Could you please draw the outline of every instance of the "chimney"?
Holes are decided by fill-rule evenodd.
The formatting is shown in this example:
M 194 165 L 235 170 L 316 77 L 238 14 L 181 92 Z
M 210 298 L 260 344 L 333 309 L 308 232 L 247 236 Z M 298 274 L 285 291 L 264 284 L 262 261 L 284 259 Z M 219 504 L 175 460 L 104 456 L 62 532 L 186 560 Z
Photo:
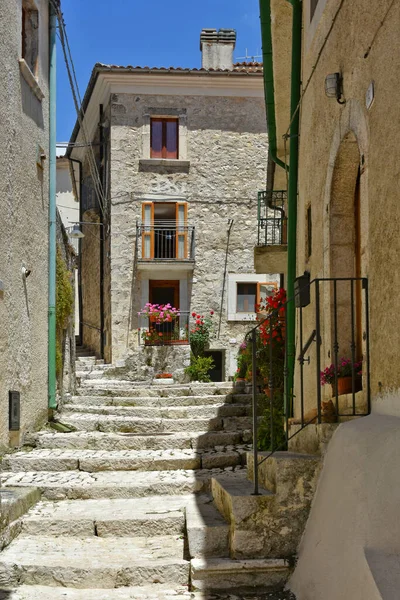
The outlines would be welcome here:
M 220 29 L 217 33 L 217 29 L 202 29 L 200 37 L 200 49 L 202 53 L 202 68 L 207 69 L 218 69 L 233 70 L 233 53 L 236 41 L 236 31 L 233 29 Z

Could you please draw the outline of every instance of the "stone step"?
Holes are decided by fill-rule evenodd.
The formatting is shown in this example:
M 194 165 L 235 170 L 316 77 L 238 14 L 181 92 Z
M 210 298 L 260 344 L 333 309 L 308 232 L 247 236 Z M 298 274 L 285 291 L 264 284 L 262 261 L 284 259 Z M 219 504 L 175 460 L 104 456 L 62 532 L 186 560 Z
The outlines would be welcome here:
M 196 396 L 170 396 L 166 397 L 154 396 L 145 396 L 141 397 L 135 396 L 131 397 L 125 396 L 107 396 L 77 395 L 71 396 L 68 400 L 68 405 L 103 406 L 107 406 L 160 407 L 175 407 L 209 405 L 231 404 L 231 396 L 214 395 Z
M 258 470 L 259 484 L 277 495 L 278 500 L 283 501 L 289 497 L 291 504 L 294 507 L 299 504 L 305 507 L 310 505 L 315 492 L 321 461 L 318 456 L 306 454 L 299 454 L 291 452 L 276 452 L 271 456 L 265 460 L 264 459 L 269 456 L 269 452 L 258 452 L 258 458 L 259 465 Z M 248 471 L 248 478 L 253 481 L 254 471 L 254 456 L 250 452 L 247 457 Z
M 125 416 L 120 416 L 89 414 L 75 412 L 67 413 L 61 413 L 60 419 L 66 424 L 73 426 L 79 431 L 127 432 L 142 434 L 167 433 L 177 433 L 183 431 L 218 431 L 222 430 L 231 431 L 237 431 L 245 429 L 251 429 L 252 424 L 250 417 L 226 417 L 182 419 L 175 418 L 165 419 L 141 418 Z
M 77 499 L 118 498 L 135 498 L 156 495 L 178 495 L 209 491 L 210 487 L 211 477 L 223 473 L 223 469 L 213 469 L 194 471 L 190 470 L 138 472 L 130 471 L 105 472 L 93 473 L 78 471 L 48 472 L 22 472 L 16 473 L 4 472 L 2 476 L 2 486 L 7 487 L 36 487 L 42 492 L 42 497 L 51 500 Z M 238 467 L 234 470 L 243 470 L 245 476 L 245 469 Z M 234 476 L 233 470 L 226 475 Z
M 105 369 L 103 369 L 97 368 L 96 370 L 88 369 L 89 370 L 84 370 L 80 369 L 75 371 L 76 378 L 81 380 L 81 383 L 86 380 L 101 380 L 104 376 Z
M 0 551 L 6 546 L 10 544 L 13 539 L 20 533 L 22 525 L 20 517 L 26 513 L 30 507 L 40 500 L 40 492 L 35 488 L 28 487 L 24 489 L 20 488 L 0 488 Z
M 30 452 L 20 452 L 4 457 L 2 465 L 4 471 L 20 472 L 29 471 L 61 471 L 76 470 L 86 472 L 115 471 L 147 471 L 190 470 L 233 467 L 244 464 L 246 455 L 244 450 L 240 451 L 233 450 L 224 452 L 210 451 L 202 452 L 190 449 L 151 450 L 119 450 L 115 451 L 95 450 L 66 450 L 41 449 Z
M 99 537 L 80 538 L 63 536 L 58 537 L 21 535 L 0 554 L 0 586 L 9 588 L 19 584 L 30 584 L 79 588 L 95 587 L 104 589 L 128 586 L 138 586 L 160 581 L 174 585 L 182 585 L 187 583 L 189 574 L 189 562 L 183 559 L 184 546 L 183 539 L 172 535 L 168 536 L 116 538 L 112 537 L 103 538 Z
M 97 382 L 93 380 L 83 380 L 77 391 L 78 395 L 89 395 L 124 396 L 158 396 L 165 397 L 215 395 L 223 396 L 232 393 L 232 385 L 229 383 L 225 385 L 218 386 L 217 384 L 206 383 L 202 384 L 174 385 L 165 386 L 157 384 L 149 385 L 142 382 L 136 382 L 119 380 L 103 379 Z
M 192 588 L 196 590 L 203 590 L 220 592 L 232 590 L 237 598 L 237 594 L 260 594 L 283 588 L 290 574 L 289 564 L 283 559 L 270 559 L 236 560 L 225 558 L 216 558 L 202 559 L 196 558 L 191 560 L 191 580 Z
M 227 404 L 188 406 L 181 407 L 177 406 L 153 407 L 155 406 L 113 406 L 78 404 L 65 404 L 63 407 L 63 414 L 74 412 L 89 414 L 120 416 L 154 419 L 182 419 L 205 418 L 211 419 L 219 417 L 243 416 L 247 416 L 250 412 L 248 407 L 237 404 Z
M 83 363 L 79 361 L 78 361 L 76 365 L 76 374 L 79 378 L 79 373 L 96 373 L 101 375 L 103 373 L 108 369 L 109 369 L 109 365 L 99 364 L 98 365 L 96 360 L 92 363 Z
M 247 435 L 245 443 L 241 432 L 228 432 L 224 431 L 210 432 L 187 432 L 164 434 L 155 434 L 143 435 L 132 433 L 107 433 L 95 431 L 91 432 L 83 432 L 60 433 L 43 431 L 32 435 L 28 441 L 39 448 L 70 449 L 115 450 L 164 450 L 172 448 L 181 449 L 209 449 L 214 448 L 218 451 L 231 450 L 236 449 L 241 451 L 249 448 L 248 446 L 251 442 L 251 437 Z
M 69 500 L 57 502 L 41 501 L 23 518 L 22 530 L 27 535 L 42 535 L 45 530 L 46 535 L 85 537 L 95 536 L 104 537 L 117 537 L 155 536 L 164 535 L 166 531 L 170 535 L 182 535 L 185 527 L 185 508 L 193 499 L 189 496 L 149 496 L 142 498 L 136 498 L 84 500 Z
M 47 586 L 27 585 L 20 586 L 17 590 L 4 591 L 4 598 L 8 600 L 211 600 L 208 594 L 199 593 L 193 594 L 188 591 L 188 586 L 163 585 L 158 583 L 150 585 L 109 589 L 79 589 L 67 587 L 51 587 Z M 217 600 L 214 595 L 212 600 Z
M 92 364 L 97 365 L 104 365 L 105 363 L 104 359 L 98 359 L 94 356 L 88 356 L 90 357 L 82 356 L 78 356 L 76 359 L 75 363 L 77 368 Z
M 186 509 L 186 526 L 190 558 L 229 557 L 229 525 L 216 508 L 210 495 L 201 494 L 197 496 L 194 501 L 187 504 Z

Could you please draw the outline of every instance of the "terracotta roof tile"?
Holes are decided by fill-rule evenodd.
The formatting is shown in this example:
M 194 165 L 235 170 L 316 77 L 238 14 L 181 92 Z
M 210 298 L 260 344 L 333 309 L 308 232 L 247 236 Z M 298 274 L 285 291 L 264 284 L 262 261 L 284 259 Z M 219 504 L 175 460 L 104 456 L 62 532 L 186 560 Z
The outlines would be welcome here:
M 194 73 L 199 72 L 203 73 L 208 72 L 212 72 L 227 73 L 232 72 L 239 73 L 237 72 L 246 73 L 263 73 L 263 64 L 260 62 L 238 62 L 233 64 L 233 69 L 214 69 L 175 67 L 171 66 L 167 67 L 155 67 L 126 65 L 126 66 L 111 64 L 96 63 L 95 67 L 107 69 L 126 71 L 136 71 L 165 72 L 189 72 Z

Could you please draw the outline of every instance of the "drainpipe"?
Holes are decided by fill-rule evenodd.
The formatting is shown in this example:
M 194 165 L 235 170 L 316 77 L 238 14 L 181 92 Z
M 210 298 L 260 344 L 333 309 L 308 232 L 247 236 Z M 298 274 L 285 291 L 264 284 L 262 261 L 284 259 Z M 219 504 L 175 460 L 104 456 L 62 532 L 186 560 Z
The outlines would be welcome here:
M 100 233 L 99 231 L 100 239 L 100 259 L 99 263 L 100 275 L 100 287 L 99 291 L 100 309 L 100 357 L 104 359 L 104 249 L 105 227 L 103 211 L 100 209 Z M 103 163 L 104 157 L 104 141 L 103 118 L 103 105 L 99 104 L 99 134 L 100 150 L 99 148 L 100 176 L 101 186 L 104 186 L 104 167 Z
M 57 19 L 55 11 L 51 3 L 50 6 L 49 55 L 49 167 L 49 264 L 48 287 L 48 408 L 52 410 L 57 408 L 56 399 L 56 35 Z
M 292 24 L 292 54 L 291 77 L 291 100 L 290 113 L 291 117 L 290 136 L 290 166 L 288 186 L 288 257 L 287 280 L 287 297 L 292 300 L 287 307 L 287 339 L 288 359 L 287 363 L 288 371 L 287 388 L 285 392 L 285 409 L 289 409 L 287 414 L 292 412 L 295 358 L 295 317 L 294 286 L 296 275 L 296 245 L 297 211 L 298 175 L 299 149 L 299 114 L 298 105 L 300 100 L 301 86 L 301 63 L 302 41 L 302 0 L 288 0 L 292 5 L 293 9 Z
M 275 99 L 274 88 L 273 65 L 272 40 L 271 29 L 271 0 L 259 0 L 262 43 L 263 67 L 264 87 L 268 134 L 269 152 L 272 159 L 277 165 L 288 171 L 290 167 L 277 157 L 276 121 L 275 114 Z

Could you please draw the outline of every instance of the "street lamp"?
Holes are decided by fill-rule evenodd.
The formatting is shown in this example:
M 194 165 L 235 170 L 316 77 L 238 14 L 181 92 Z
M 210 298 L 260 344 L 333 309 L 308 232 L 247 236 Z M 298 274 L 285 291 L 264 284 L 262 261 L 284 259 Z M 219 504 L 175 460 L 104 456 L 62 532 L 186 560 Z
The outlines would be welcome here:
M 99 222 L 75 222 L 72 227 L 68 228 L 70 231 L 68 232 L 71 239 L 81 239 L 86 236 L 85 235 L 81 230 L 80 225 L 94 225 L 103 226 L 103 223 Z

